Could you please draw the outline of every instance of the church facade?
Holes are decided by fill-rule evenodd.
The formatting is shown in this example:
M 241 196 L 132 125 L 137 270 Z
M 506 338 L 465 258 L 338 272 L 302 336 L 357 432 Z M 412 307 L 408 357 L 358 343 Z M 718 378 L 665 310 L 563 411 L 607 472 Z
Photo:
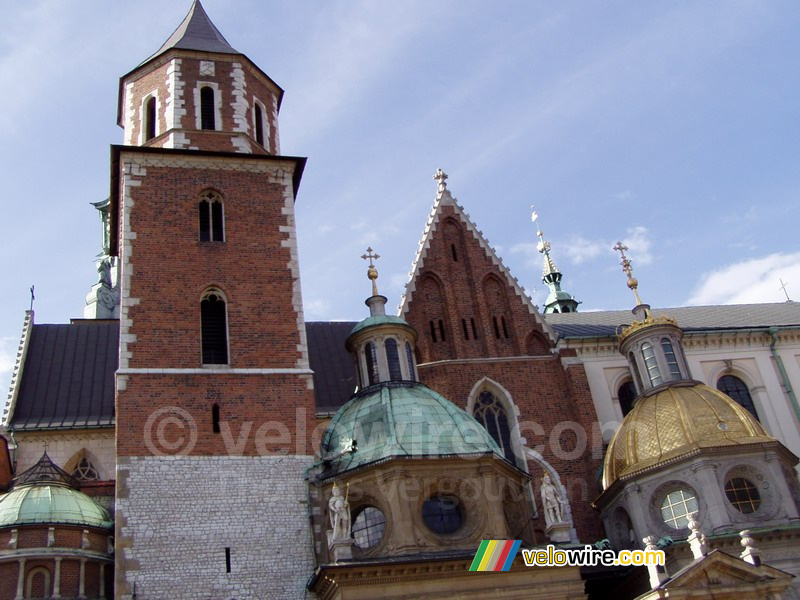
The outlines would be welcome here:
M 652 310 L 637 298 L 635 312 L 580 313 L 539 231 L 548 296 L 544 311 L 535 306 L 452 194 L 443 170 L 437 170 L 435 199 L 398 315 L 386 315 L 374 252 L 368 248 L 367 314 L 359 323 L 304 321 L 294 207 L 306 159 L 281 155 L 278 117 L 283 91 L 265 72 L 229 44 L 196 0 L 185 20 L 156 53 L 120 79 L 119 120 L 124 144 L 112 147 L 111 196 L 95 205 L 103 223 L 103 251 L 83 318 L 64 325 L 39 325 L 27 311 L 0 440 L 0 598 L 249 598 L 632 597 L 714 586 L 737 598 L 793 597 L 793 575 L 800 575 L 800 496 L 796 467 L 800 444 L 800 308 L 794 304 Z M 522 548 L 558 547 L 667 548 L 667 568 L 550 566 L 530 568 L 511 556 L 505 573 L 469 570 L 483 540 L 517 540 Z

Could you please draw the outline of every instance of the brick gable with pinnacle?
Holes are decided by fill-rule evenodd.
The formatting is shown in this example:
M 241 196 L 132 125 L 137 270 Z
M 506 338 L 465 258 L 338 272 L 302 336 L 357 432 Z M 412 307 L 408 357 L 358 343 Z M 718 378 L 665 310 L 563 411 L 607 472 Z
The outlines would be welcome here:
M 417 344 L 420 380 L 464 409 L 476 384 L 486 377 L 508 391 L 519 412 L 517 419 L 525 447 L 534 450 L 558 473 L 569 497 L 573 522 L 580 540 L 592 542 L 605 536 L 600 521 L 590 504 L 599 492 L 596 475 L 602 463 L 603 448 L 584 367 L 572 356 L 555 353 L 552 333 L 527 297 L 472 222 L 446 189 L 439 196 L 424 235 L 401 311 L 406 319 L 420 334 Z M 538 493 L 543 466 L 529 459 L 527 465 L 532 477 L 540 515 L 532 521 L 539 541 L 543 541 L 545 525 Z M 443 324 L 445 336 L 443 341 L 438 320 Z

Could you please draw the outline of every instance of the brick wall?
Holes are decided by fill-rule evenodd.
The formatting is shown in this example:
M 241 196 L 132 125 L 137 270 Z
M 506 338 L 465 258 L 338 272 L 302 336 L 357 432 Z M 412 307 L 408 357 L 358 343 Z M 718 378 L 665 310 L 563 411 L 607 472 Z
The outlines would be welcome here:
M 453 204 L 445 202 L 439 207 L 407 307 L 406 320 L 419 331 L 418 358 L 424 363 L 419 370 L 422 381 L 464 409 L 474 386 L 486 376 L 507 390 L 519 411 L 518 419 L 527 447 L 535 449 L 557 472 L 567 492 L 578 537 L 583 541 L 594 541 L 605 536 L 599 518 L 589 504 L 599 493 L 595 475 L 602 462 L 602 440 L 595 433 L 596 418 L 583 366 L 576 362 L 565 368 L 560 356 L 552 354 L 552 343 L 528 303 L 522 299 L 504 271 L 486 248 L 486 244 Z M 538 497 L 542 466 L 531 461 L 529 466 L 539 507 L 542 503 Z M 443 343 L 438 331 L 438 319 L 444 320 L 447 336 Z M 546 528 L 542 517 L 533 526 L 542 531 Z M 472 319 L 479 335 L 474 336 Z M 430 332 L 433 319 L 436 332 Z

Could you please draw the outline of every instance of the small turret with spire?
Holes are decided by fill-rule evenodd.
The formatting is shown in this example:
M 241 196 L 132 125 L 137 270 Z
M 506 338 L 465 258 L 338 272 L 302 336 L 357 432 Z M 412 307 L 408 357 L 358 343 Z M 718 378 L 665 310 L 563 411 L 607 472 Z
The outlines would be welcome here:
M 691 385 L 698 383 L 692 379 L 682 346 L 683 332 L 675 319 L 665 316 L 653 316 L 650 305 L 642 301 L 638 291 L 639 281 L 633 276 L 632 263 L 625 253 L 630 249 L 619 240 L 612 249 L 620 253 L 622 270 L 627 275 L 627 285 L 633 293 L 636 304 L 632 310 L 635 320 L 628 326 L 622 328 L 619 334 L 620 351 L 628 360 L 633 376 L 634 383 L 640 395 L 654 389 L 669 385 Z
M 346 347 L 353 355 L 359 376 L 359 387 L 363 388 L 388 382 L 401 381 L 417 382 L 417 377 L 415 356 L 416 332 L 404 319 L 386 314 L 385 305 L 388 299 L 379 293 L 377 284 L 378 272 L 374 262 L 381 257 L 370 246 L 361 258 L 369 262 L 367 277 L 371 281 L 372 293 L 365 301 L 370 310 L 370 316 L 356 325 L 347 340 Z
M 538 238 L 537 249 L 544 256 L 544 264 L 542 280 L 549 288 L 549 293 L 545 302 L 545 313 L 564 313 L 577 312 L 577 307 L 579 303 L 568 293 L 561 289 L 561 283 L 562 275 L 556 266 L 550 254 L 551 246 L 549 242 L 544 239 L 544 235 L 538 223 L 538 213 L 532 208 L 532 212 L 531 216 L 532 222 L 536 225 Z

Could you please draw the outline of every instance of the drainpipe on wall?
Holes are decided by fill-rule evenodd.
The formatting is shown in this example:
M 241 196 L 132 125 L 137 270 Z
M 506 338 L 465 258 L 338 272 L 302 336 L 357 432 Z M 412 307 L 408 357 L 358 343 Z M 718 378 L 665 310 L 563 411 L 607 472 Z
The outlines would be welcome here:
M 777 367 L 782 380 L 782 386 L 791 403 L 796 418 L 800 423 L 800 407 L 796 396 L 786 371 L 782 360 L 777 351 L 776 346 L 778 339 L 778 327 L 770 327 L 769 329 L 772 339 L 770 346 L 772 357 Z

